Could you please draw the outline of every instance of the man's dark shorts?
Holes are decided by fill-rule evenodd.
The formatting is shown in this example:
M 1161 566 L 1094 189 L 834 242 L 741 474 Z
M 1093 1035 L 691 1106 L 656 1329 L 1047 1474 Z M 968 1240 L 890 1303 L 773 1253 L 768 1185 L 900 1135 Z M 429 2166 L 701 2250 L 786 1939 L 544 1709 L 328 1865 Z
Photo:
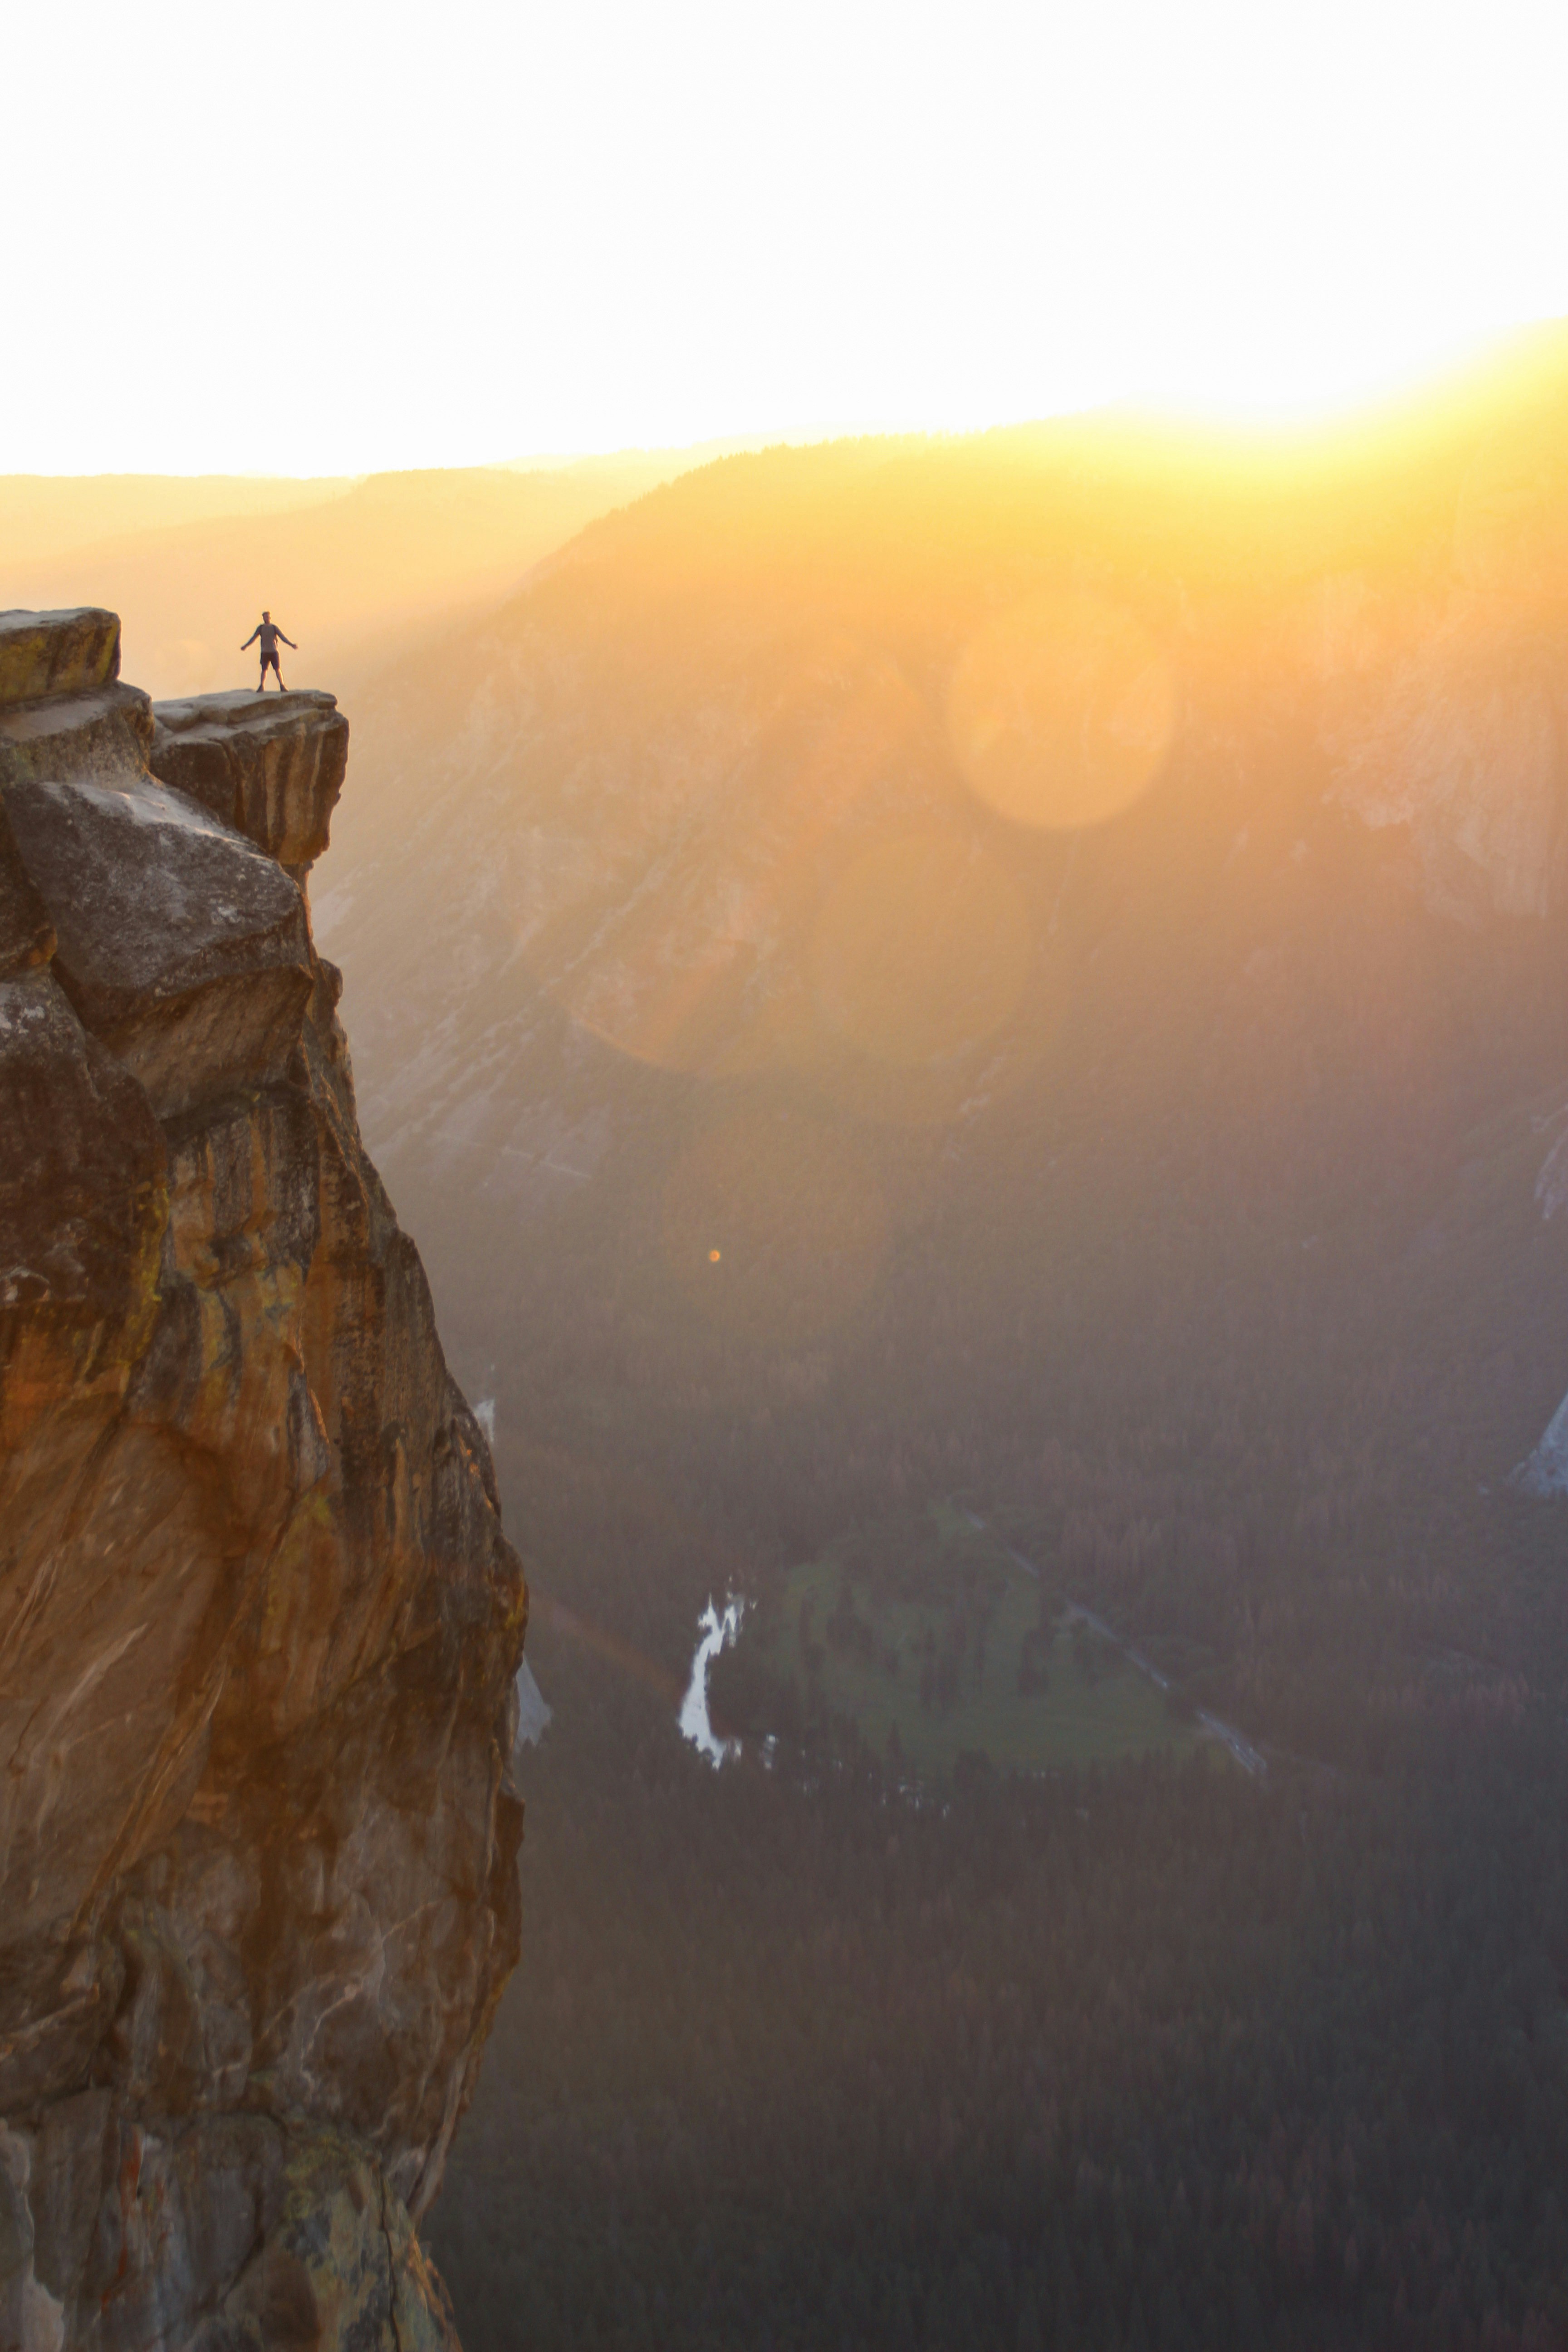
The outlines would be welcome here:
M 278 677 L 281 685 L 279 656 L 278 651 L 275 649 L 269 653 L 264 653 L 261 656 L 261 674 L 263 677 L 269 667 Z

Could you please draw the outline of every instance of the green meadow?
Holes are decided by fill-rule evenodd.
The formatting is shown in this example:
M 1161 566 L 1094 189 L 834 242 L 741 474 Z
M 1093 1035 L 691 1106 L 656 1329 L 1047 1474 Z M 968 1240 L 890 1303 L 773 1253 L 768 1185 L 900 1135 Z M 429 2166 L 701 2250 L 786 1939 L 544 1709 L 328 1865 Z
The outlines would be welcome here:
M 1032 1769 L 1071 1767 L 1192 1748 L 1197 1734 L 1171 1709 L 1163 1694 L 1074 1613 L 1066 1600 L 1016 1565 L 992 1538 L 947 1505 L 840 1538 L 818 1559 L 795 1567 L 753 1616 L 737 1647 L 715 1667 L 714 1701 L 752 1729 L 771 1712 L 779 1729 L 826 1713 L 852 1719 L 869 1748 L 918 1778 L 945 1777 L 962 1754 L 980 1752 L 999 1767 Z

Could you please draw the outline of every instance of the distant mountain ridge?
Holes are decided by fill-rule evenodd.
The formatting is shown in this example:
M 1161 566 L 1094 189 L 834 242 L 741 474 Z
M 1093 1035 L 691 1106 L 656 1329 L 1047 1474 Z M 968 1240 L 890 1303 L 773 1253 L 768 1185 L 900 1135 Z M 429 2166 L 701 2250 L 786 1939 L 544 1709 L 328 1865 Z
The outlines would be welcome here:
M 1534 1192 L 1568 1077 L 1563 924 L 1568 505 L 1559 376 L 1548 370 L 1351 436 L 1239 450 L 1101 419 L 949 440 L 861 441 L 726 459 L 594 524 L 489 619 L 426 646 L 360 698 L 363 793 L 321 877 L 319 919 L 346 972 L 366 1128 L 405 1210 L 440 1226 L 432 1271 L 446 1318 L 497 1402 L 502 1475 L 531 1479 L 525 1426 L 705 1513 L 749 1557 L 803 1556 L 849 1517 L 961 1486 L 1026 1503 L 1093 1561 L 1108 1614 L 1140 1637 L 1204 1611 L 1237 1720 L 1321 1669 L 1320 1715 L 1348 1685 L 1329 1655 L 1373 1592 L 1390 1664 L 1408 1640 L 1405 1546 L 1437 1549 L 1444 1608 L 1463 1616 L 1497 1529 L 1455 1533 L 1540 1436 L 1568 1376 L 1568 1256 Z M 1260 1450 L 1276 1459 L 1282 1541 L 1240 1521 Z
M 488 605 L 517 584 L 534 563 L 605 510 L 637 497 L 706 454 L 663 450 L 560 461 L 549 467 L 439 468 L 319 481 L 158 477 L 0 478 L 0 606 L 67 607 L 87 596 L 126 615 L 128 661 L 154 694 L 165 697 L 255 682 L 237 648 L 264 604 L 281 615 L 315 677 L 336 676 L 375 646 L 382 658 L 434 615 Z

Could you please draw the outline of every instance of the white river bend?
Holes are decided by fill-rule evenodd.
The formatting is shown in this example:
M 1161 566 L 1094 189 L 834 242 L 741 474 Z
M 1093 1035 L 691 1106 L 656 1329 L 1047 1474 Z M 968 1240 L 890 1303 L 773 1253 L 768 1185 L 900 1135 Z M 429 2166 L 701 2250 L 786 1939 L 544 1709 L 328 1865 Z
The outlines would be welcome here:
M 699 1622 L 700 1640 L 693 1658 L 689 1682 L 681 1705 L 679 1720 L 681 1735 L 701 1751 L 716 1768 L 739 1750 L 740 1742 L 715 1735 L 709 1715 L 708 1676 L 710 1661 L 738 1636 L 745 1607 L 744 1599 L 730 1598 L 721 1614 L 710 1600 Z

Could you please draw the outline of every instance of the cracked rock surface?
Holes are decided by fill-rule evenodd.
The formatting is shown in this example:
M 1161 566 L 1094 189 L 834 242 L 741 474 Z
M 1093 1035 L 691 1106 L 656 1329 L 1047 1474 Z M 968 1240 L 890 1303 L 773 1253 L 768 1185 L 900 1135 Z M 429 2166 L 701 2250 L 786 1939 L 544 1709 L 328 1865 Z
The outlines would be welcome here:
M 156 704 L 150 764 L 157 776 L 192 795 L 226 824 L 236 827 L 294 873 L 309 866 L 327 847 L 330 821 L 347 768 L 348 727 L 331 695 L 307 690 L 270 693 L 238 690 Z
M 335 971 L 314 953 L 303 885 L 342 781 L 347 729 L 328 696 L 216 697 L 168 727 L 117 676 L 111 614 L 0 614 L 0 2347 L 424 2347 L 453 2342 L 448 2304 L 416 2240 L 517 1947 L 520 1809 L 510 1778 L 527 1592 L 500 1521 L 487 1441 L 445 1366 L 422 1267 L 360 1142 Z

